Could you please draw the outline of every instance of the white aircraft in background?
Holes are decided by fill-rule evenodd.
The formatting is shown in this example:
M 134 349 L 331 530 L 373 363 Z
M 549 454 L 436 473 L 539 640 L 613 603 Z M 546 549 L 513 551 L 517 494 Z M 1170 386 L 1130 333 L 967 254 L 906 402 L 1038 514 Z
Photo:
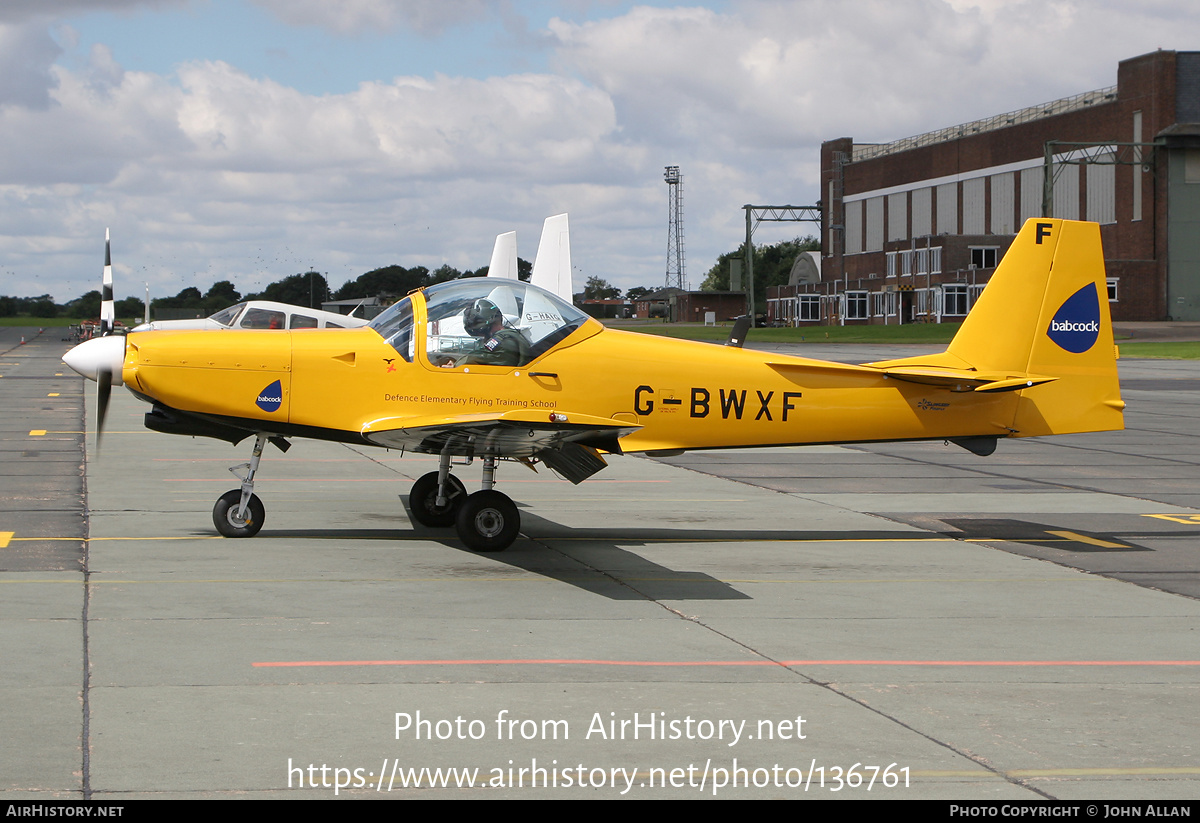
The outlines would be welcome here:
M 165 330 L 228 329 L 289 330 L 311 328 L 355 328 L 368 324 L 366 319 L 266 300 L 242 301 L 205 318 L 155 321 L 143 323 L 133 328 L 132 332 Z M 572 300 L 572 282 L 567 213 L 546 219 L 533 269 L 531 282 L 556 294 L 568 302 Z M 518 280 L 516 231 L 497 236 L 487 275 Z M 106 261 L 105 300 L 111 300 L 111 267 L 106 230 Z M 112 328 L 110 318 L 108 330 Z
M 568 217 L 566 213 L 550 217 L 545 220 L 537 253 L 532 269 L 531 284 L 551 292 L 571 305 L 573 299 Z M 497 236 L 488 272 L 489 277 L 500 277 L 514 280 L 518 279 L 516 232 L 509 232 Z
M 205 318 L 155 321 L 138 325 L 130 333 L 163 330 L 276 329 L 280 330 L 314 328 L 356 328 L 368 324 L 367 320 L 342 314 L 270 301 L 252 300 L 236 304 Z

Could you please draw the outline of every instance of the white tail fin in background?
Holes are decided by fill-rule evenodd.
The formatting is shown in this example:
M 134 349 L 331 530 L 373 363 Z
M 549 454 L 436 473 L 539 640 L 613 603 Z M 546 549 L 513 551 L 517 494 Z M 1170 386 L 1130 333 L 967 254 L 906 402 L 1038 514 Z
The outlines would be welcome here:
M 488 272 L 488 277 L 498 277 L 516 280 L 518 275 L 516 232 L 514 231 L 498 235 L 495 241 Z
M 533 266 L 531 283 L 552 292 L 570 304 L 573 299 L 573 291 L 568 216 L 566 213 L 550 217 L 545 220 L 537 254 Z

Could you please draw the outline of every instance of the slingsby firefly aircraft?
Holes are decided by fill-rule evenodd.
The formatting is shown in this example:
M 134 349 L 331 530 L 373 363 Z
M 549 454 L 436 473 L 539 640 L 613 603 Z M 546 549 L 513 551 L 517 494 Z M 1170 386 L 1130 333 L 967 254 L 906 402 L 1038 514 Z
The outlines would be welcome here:
M 64 357 L 69 366 L 100 384 L 100 407 L 107 405 L 107 384 L 123 385 L 152 406 L 144 424 L 155 431 L 237 442 L 254 436 L 251 462 L 233 468 L 242 486 L 221 496 L 212 511 L 216 530 L 228 537 L 252 537 L 264 524 L 264 506 L 253 492 L 260 456 L 268 440 L 286 451 L 289 437 L 307 437 L 439 455 L 439 469 L 420 477 L 411 488 L 408 504 L 416 521 L 431 527 L 455 526 L 462 541 L 476 551 L 500 551 L 513 543 L 521 524 L 512 499 L 495 489 L 498 461 L 546 466 L 577 485 L 605 467 L 607 455 L 737 447 L 947 439 L 983 456 L 992 453 L 999 439 L 1124 428 L 1098 225 L 1042 218 L 1027 222 L 946 352 L 862 365 L 847 365 L 607 329 L 546 290 L 512 279 L 485 277 L 447 282 L 413 293 L 363 328 L 319 331 L 155 331 L 83 342 Z M 450 471 L 453 459 L 482 462 L 482 490 L 470 494 Z

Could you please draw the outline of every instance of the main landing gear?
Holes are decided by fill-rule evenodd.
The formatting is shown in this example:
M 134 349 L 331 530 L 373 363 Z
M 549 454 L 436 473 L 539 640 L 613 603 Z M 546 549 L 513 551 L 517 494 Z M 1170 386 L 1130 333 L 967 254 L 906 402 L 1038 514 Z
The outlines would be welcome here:
M 462 482 L 449 472 L 451 456 L 447 450 L 440 455 L 439 470 L 422 476 L 414 483 L 408 500 L 413 517 L 424 526 L 437 527 L 455 526 L 459 538 L 472 550 L 482 552 L 501 552 L 513 543 L 519 533 L 520 519 L 517 507 L 508 496 L 494 489 L 496 457 L 484 456 L 483 490 L 468 495 Z

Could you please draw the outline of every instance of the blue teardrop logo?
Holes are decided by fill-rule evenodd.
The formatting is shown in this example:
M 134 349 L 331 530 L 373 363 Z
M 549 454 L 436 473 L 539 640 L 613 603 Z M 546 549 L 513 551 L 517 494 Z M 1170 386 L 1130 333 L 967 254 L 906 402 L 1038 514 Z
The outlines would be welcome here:
M 1080 289 L 1063 303 L 1053 318 L 1046 332 L 1051 340 L 1068 352 L 1079 354 L 1088 351 L 1095 343 L 1098 338 L 1100 327 L 1100 309 L 1097 289 L 1093 282 Z
M 256 400 L 256 405 L 265 412 L 274 412 L 278 410 L 282 403 L 282 388 L 280 380 L 276 380 L 260 392 Z

